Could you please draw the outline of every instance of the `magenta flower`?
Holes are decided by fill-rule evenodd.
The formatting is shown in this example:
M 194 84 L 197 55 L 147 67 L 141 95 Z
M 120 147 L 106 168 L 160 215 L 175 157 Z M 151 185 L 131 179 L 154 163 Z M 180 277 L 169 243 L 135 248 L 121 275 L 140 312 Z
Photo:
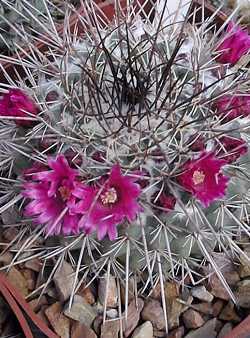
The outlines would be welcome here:
M 72 207 L 75 202 L 75 198 L 73 194 L 75 188 L 79 183 L 76 179 L 78 172 L 70 167 L 67 161 L 62 154 L 55 159 L 48 160 L 48 170 L 44 170 L 41 166 L 37 165 L 27 173 L 26 170 L 27 179 L 31 174 L 32 179 L 28 179 L 24 184 L 23 196 L 28 197 L 31 201 L 26 207 L 25 212 L 26 216 L 30 216 L 35 217 L 35 222 L 39 224 L 44 224 L 46 233 L 50 235 L 59 234 L 73 234 L 78 233 L 79 229 L 78 226 L 79 216 L 72 212 Z
M 26 93 L 19 89 L 10 89 L 9 92 L 3 95 L 0 100 L 0 116 L 15 117 L 19 117 L 17 118 L 24 117 L 31 117 L 31 115 L 37 115 L 39 111 L 38 107 L 36 104 Z M 32 125 L 33 121 L 26 119 L 15 119 L 15 123 L 20 126 L 29 127 Z
M 141 190 L 139 185 L 135 183 L 136 178 L 129 176 L 122 175 L 121 170 L 119 165 L 114 165 L 109 176 L 109 177 L 101 181 L 101 186 L 87 186 L 78 188 L 74 194 L 81 200 L 76 205 L 75 211 L 82 215 L 79 225 L 86 233 L 90 233 L 96 230 L 99 239 L 102 239 L 107 233 L 111 241 L 117 237 L 117 230 L 116 226 L 120 223 L 126 220 L 130 222 L 134 220 L 139 212 L 142 210 L 137 200 Z
M 229 178 L 225 176 L 220 172 L 222 167 L 226 164 L 226 161 L 216 158 L 213 153 L 209 153 L 203 152 L 198 159 L 189 160 L 185 163 L 183 167 L 183 172 L 177 177 L 178 181 L 182 187 L 186 190 L 190 192 L 201 202 L 203 206 L 207 207 L 215 200 L 225 195 L 225 192 Z
M 233 119 L 240 116 L 244 117 L 249 116 L 250 112 L 250 95 L 246 96 L 240 95 L 235 96 L 225 95 L 217 100 L 215 104 L 215 106 L 217 109 L 217 113 L 220 114 L 224 115 L 229 119 Z
M 248 149 L 246 142 L 242 139 L 238 139 L 226 136 L 223 137 L 219 139 L 222 146 L 218 154 L 216 155 L 224 159 L 227 163 L 231 163 L 236 161 L 238 158 L 246 153 Z
M 228 63 L 232 65 L 233 65 L 245 54 L 247 54 L 250 49 L 250 37 L 247 32 L 243 30 L 238 26 L 231 22 L 228 26 L 226 32 L 227 32 L 226 36 L 222 42 L 219 46 L 217 50 L 221 52 L 221 53 L 217 59 L 219 62 L 224 64 Z

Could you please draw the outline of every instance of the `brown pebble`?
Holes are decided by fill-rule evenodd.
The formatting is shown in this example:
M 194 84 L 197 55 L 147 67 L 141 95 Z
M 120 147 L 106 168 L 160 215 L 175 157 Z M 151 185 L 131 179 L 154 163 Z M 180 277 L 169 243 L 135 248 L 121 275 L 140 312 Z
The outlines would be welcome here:
M 182 316 L 184 323 L 187 328 L 193 329 L 201 327 L 204 323 L 204 320 L 200 314 L 200 313 L 192 309 L 188 309 L 190 310 L 185 311 Z

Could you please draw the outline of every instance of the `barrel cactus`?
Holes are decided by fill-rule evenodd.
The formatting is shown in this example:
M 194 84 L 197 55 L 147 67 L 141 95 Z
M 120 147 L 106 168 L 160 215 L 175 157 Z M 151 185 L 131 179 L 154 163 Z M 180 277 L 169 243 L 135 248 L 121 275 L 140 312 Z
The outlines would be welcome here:
M 0 103 L 0 126 L 4 140 L 0 145 L 1 187 L 1 215 L 14 208 L 21 219 L 15 226 L 23 236 L 10 244 L 15 255 L 13 265 L 39 256 L 45 263 L 53 261 L 46 287 L 63 258 L 67 259 L 75 268 L 75 280 L 72 297 L 83 280 L 90 282 L 101 276 L 115 276 L 118 284 L 125 286 L 127 296 L 130 279 L 136 282 L 137 292 L 148 296 L 156 284 L 171 279 L 184 283 L 188 275 L 195 283 L 202 279 L 202 265 L 210 264 L 234 300 L 233 295 L 214 258 L 217 252 L 224 252 L 233 259 L 243 252 L 237 242 L 242 235 L 249 236 L 250 163 L 249 158 L 249 120 L 250 108 L 248 59 L 247 54 L 250 48 L 250 35 L 230 20 L 221 28 L 210 18 L 198 23 L 197 12 L 189 10 L 185 18 L 173 22 L 157 6 L 146 12 L 145 2 L 133 0 L 125 9 L 117 1 L 113 7 L 114 15 L 111 19 L 94 1 L 87 0 L 79 12 L 69 3 L 65 15 L 64 31 L 58 31 L 50 15 L 45 30 L 37 35 L 23 34 L 22 38 L 30 40 L 25 56 L 19 52 L 17 61 L 11 57 L 1 57 L 22 66 L 22 75 L 12 78 L 6 75 L 10 83 L 2 85 L 3 92 Z M 42 38 L 46 43 L 43 53 L 39 52 L 36 42 Z M 74 27 L 69 24 L 72 14 L 76 18 Z M 14 225 L 4 224 L 5 229 Z

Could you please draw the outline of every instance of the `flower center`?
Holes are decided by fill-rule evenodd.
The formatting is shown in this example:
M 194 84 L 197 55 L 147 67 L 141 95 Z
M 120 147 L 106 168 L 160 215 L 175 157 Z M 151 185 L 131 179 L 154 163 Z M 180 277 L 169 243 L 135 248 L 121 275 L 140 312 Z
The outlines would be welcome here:
M 103 195 L 102 193 L 100 197 L 103 205 L 114 204 L 118 199 L 117 193 L 115 189 L 116 188 L 112 188 L 108 189 Z
M 61 186 L 58 190 L 61 196 L 61 197 L 63 200 L 64 201 L 68 200 L 71 194 L 71 189 L 69 189 L 69 188 L 65 186 Z
M 195 185 L 197 185 L 203 183 L 205 178 L 205 174 L 201 171 L 197 170 L 195 171 L 194 171 L 192 179 Z

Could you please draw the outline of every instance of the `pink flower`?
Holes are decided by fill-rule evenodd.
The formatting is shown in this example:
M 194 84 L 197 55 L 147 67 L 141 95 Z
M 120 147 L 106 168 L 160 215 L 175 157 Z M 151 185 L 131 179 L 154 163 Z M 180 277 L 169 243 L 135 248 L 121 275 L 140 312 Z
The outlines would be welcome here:
M 229 178 L 225 176 L 220 172 L 223 165 L 225 165 L 226 161 L 216 158 L 213 153 L 209 153 L 203 152 L 198 159 L 189 160 L 185 163 L 183 167 L 183 172 L 177 177 L 178 181 L 183 188 L 190 192 L 206 207 L 207 207 L 215 200 L 225 195 L 225 192 Z
M 76 205 L 75 211 L 82 215 L 79 226 L 84 229 L 86 233 L 90 233 L 96 230 L 99 239 L 102 239 L 107 233 L 111 241 L 117 237 L 117 231 L 116 226 L 127 219 L 130 222 L 134 220 L 139 212 L 142 210 L 137 201 L 141 190 L 138 184 L 135 183 L 136 178 L 129 176 L 122 175 L 121 170 L 119 165 L 114 165 L 109 176 L 109 177 L 101 181 L 101 186 L 89 186 L 81 187 L 75 192 L 75 196 L 81 200 Z
M 222 146 L 218 154 L 216 155 L 224 159 L 227 163 L 231 163 L 236 161 L 238 158 L 246 153 L 248 149 L 246 142 L 242 139 L 238 139 L 226 136 L 223 137 L 219 139 Z
M 226 63 L 233 65 L 245 54 L 247 54 L 250 49 L 250 37 L 247 32 L 243 30 L 238 26 L 231 22 L 228 26 L 227 28 L 227 32 L 226 36 L 222 42 L 219 46 L 217 50 L 221 52 L 221 53 L 217 60 L 221 63 L 225 64 Z
M 38 107 L 36 104 L 26 93 L 19 89 L 10 89 L 9 92 L 3 95 L 0 100 L 0 116 L 15 117 L 22 117 L 26 118 L 29 117 L 33 117 L 30 115 L 37 115 L 39 111 Z M 20 126 L 29 127 L 32 125 L 33 121 L 24 119 L 15 119 L 15 123 Z
M 176 198 L 171 194 L 165 191 L 163 191 L 158 198 L 156 197 L 158 196 L 159 192 L 155 193 L 152 200 L 153 204 L 155 204 L 156 208 L 161 210 L 165 212 L 166 213 L 175 208 L 176 200 Z M 157 200 L 155 199 L 157 198 Z
M 250 112 L 250 95 L 246 96 L 240 95 L 235 96 L 225 95 L 217 100 L 215 104 L 215 106 L 217 109 L 217 113 L 225 115 L 228 119 L 233 119 L 240 116 L 249 116 Z
M 30 216 L 35 217 L 36 223 L 46 225 L 45 232 L 50 235 L 57 234 L 73 234 L 78 233 L 79 228 L 78 227 L 79 216 L 72 212 L 72 207 L 75 202 L 75 198 L 73 194 L 75 188 L 79 183 L 76 179 L 78 172 L 70 167 L 67 161 L 63 155 L 59 155 L 56 160 L 52 159 L 48 160 L 48 170 L 38 165 L 31 169 L 26 175 L 31 174 L 32 179 L 28 180 L 24 183 L 24 188 L 23 195 L 32 201 L 26 206 L 25 212 L 26 216 Z

